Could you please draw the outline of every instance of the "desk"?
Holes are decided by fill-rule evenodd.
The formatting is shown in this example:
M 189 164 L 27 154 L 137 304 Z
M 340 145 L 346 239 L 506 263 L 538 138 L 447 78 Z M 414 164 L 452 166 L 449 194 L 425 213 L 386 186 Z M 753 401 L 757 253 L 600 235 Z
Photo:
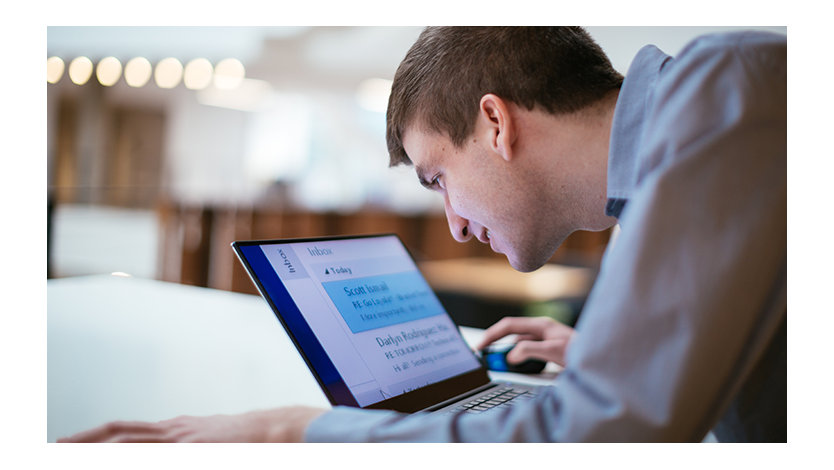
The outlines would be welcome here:
M 572 327 L 576 321 L 596 275 L 594 270 L 587 268 L 548 264 L 531 273 L 523 273 L 516 271 L 504 260 L 485 258 L 462 258 L 420 262 L 420 268 L 427 280 L 458 324 L 484 329 L 506 316 L 549 316 Z
M 116 419 L 157 421 L 185 414 L 201 415 L 236 413 L 291 404 L 330 407 L 327 400 L 288 337 L 263 300 L 257 296 L 141 279 L 110 276 L 91 276 L 51 280 L 47 283 L 47 380 L 48 414 L 47 433 L 48 441 Z
M 594 281 L 595 273 L 588 268 L 548 264 L 531 273 L 522 273 L 515 270 L 504 260 L 485 258 L 460 258 L 454 259 L 420 262 L 420 268 L 430 285 L 436 290 L 470 295 L 480 298 L 518 303 L 525 303 L 549 301 L 558 299 L 586 297 Z
M 88 276 L 50 280 L 47 284 L 47 387 L 48 409 L 47 438 L 49 442 L 113 420 L 157 421 L 183 415 L 230 414 L 294 404 L 324 407 L 331 407 L 292 343 L 264 300 L 257 296 L 143 279 L 112 276 Z M 460 328 L 470 345 L 477 341 L 482 330 Z M 551 370 L 540 377 L 522 377 L 523 381 L 538 383 L 549 381 L 555 372 Z M 494 378 L 504 379 L 519 378 L 519 374 L 494 374 Z

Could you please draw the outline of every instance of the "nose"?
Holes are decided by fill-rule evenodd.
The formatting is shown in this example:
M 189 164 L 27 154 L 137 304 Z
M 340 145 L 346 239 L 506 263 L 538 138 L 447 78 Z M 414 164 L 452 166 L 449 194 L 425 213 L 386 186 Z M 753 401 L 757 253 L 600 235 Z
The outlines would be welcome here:
M 469 220 L 459 216 L 452 206 L 448 195 L 445 195 L 445 211 L 451 234 L 455 240 L 462 243 L 466 242 L 472 238 L 472 230 L 469 226 Z

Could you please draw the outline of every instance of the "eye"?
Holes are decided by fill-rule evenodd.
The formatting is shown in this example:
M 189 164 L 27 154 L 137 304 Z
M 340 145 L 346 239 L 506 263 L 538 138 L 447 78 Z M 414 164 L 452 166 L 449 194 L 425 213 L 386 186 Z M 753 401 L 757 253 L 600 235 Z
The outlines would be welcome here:
M 434 189 L 442 189 L 441 176 L 439 173 L 432 178 L 430 182 L 430 186 Z
M 442 176 L 439 172 L 430 177 L 426 176 L 422 173 L 418 171 L 418 178 L 421 185 L 430 190 L 438 190 L 443 189 Z

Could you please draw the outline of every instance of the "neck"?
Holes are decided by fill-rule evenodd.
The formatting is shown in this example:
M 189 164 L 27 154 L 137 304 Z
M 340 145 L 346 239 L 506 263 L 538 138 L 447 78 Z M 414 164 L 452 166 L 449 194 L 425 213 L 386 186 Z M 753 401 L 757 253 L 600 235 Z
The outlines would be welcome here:
M 541 176 L 552 181 L 559 181 L 562 187 L 552 188 L 557 201 L 563 204 L 570 204 L 574 209 L 574 219 L 571 224 L 575 230 L 585 230 L 598 231 L 607 229 L 616 223 L 616 219 L 605 215 L 605 207 L 607 199 L 607 186 L 608 154 L 612 121 L 618 95 L 616 90 L 591 106 L 575 113 L 567 115 L 548 115 L 539 132 L 543 146 L 538 153 L 543 159 L 540 163 L 544 169 Z

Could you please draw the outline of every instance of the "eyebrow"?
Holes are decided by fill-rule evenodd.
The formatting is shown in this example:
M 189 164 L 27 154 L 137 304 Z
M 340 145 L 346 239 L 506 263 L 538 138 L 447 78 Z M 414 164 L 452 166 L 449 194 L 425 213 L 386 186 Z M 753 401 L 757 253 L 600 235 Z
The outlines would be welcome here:
M 425 176 L 429 171 L 420 166 L 415 166 L 415 170 L 418 179 L 421 185 L 428 189 L 433 189 L 433 186 L 430 180 Z

